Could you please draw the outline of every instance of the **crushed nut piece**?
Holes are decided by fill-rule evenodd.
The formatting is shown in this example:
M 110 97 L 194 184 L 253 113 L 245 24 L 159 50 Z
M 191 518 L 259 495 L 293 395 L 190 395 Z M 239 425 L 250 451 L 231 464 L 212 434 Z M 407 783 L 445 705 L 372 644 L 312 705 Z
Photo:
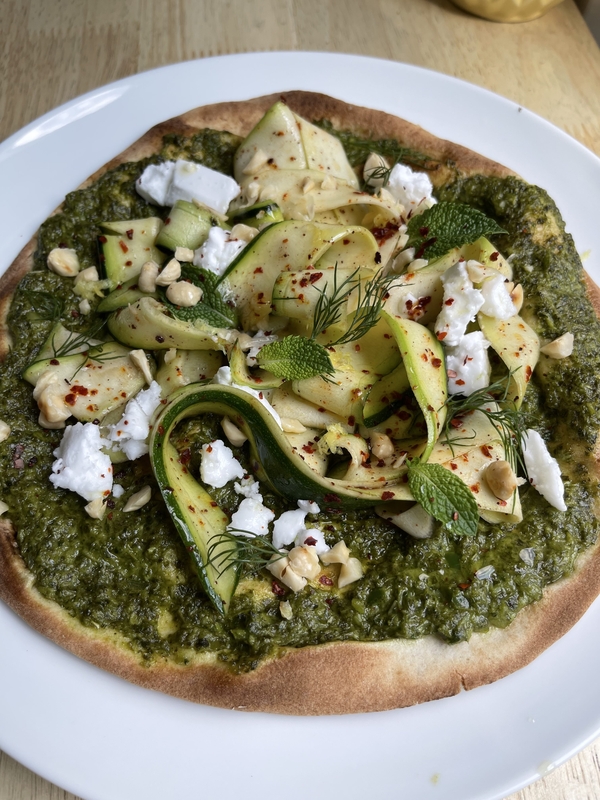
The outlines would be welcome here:
M 320 556 L 321 562 L 326 565 L 338 563 L 341 564 L 346 564 L 350 557 L 350 552 L 344 541 L 342 540 L 335 544 L 332 548 L 324 553 Z
M 338 581 L 338 587 L 342 588 L 360 579 L 364 574 L 361 562 L 356 558 L 350 557 L 347 563 L 342 565 Z
M 258 234 L 258 230 L 242 223 L 234 225 L 230 233 L 230 239 L 235 239 L 246 242 L 250 242 Z
M 142 292 L 149 293 L 154 293 L 156 290 L 156 283 L 159 272 L 159 267 L 157 263 L 151 260 L 144 263 L 141 269 L 138 279 L 138 287 Z
M 235 447 L 241 447 L 247 440 L 247 436 L 226 416 L 221 420 L 221 425 L 224 432 L 231 445 Z
M 138 510 L 148 503 L 151 498 L 152 491 L 150 486 L 146 485 L 140 490 L 129 498 L 127 502 L 123 508 L 123 512 L 130 512 Z
M 101 497 L 96 499 L 91 501 L 84 507 L 84 509 L 92 519 L 102 519 L 106 510 L 106 505 Z
M 11 432 L 11 428 L 7 423 L 0 419 L 0 443 L 7 439 Z
M 79 310 L 82 315 L 86 315 L 90 313 L 91 311 L 91 306 L 88 300 L 84 298 L 80 301 L 79 306 Z
M 196 305 L 201 299 L 203 294 L 202 289 L 195 285 L 186 281 L 179 281 L 169 284 L 166 293 L 167 299 L 175 305 L 182 307 L 191 307 Z
M 504 460 L 499 460 L 490 464 L 485 470 L 484 474 L 489 487 L 493 494 L 501 500 L 508 500 L 513 494 L 517 486 L 517 478 L 509 463 Z
M 156 278 L 156 285 L 161 286 L 168 286 L 178 280 L 181 275 L 181 264 L 174 258 L 169 261 Z
M 175 250 L 175 259 L 180 262 L 191 263 L 194 257 L 194 251 L 189 248 L 178 246 Z
M 288 556 L 289 562 L 295 573 L 301 577 L 314 580 L 320 572 L 319 559 L 315 547 L 303 545 L 292 548 Z
M 291 605 L 289 601 L 281 601 L 279 604 L 279 608 L 281 616 L 285 619 L 288 620 L 292 619 L 293 615 L 293 611 Z
M 326 191 L 331 190 L 337 190 L 337 183 L 336 179 L 332 176 L 328 175 L 323 180 L 321 184 L 321 189 Z
M 567 332 L 560 337 L 542 347 L 540 352 L 554 359 L 562 359 L 570 356 L 573 353 L 574 339 L 573 333 Z
M 142 348 L 137 350 L 134 350 L 129 353 L 130 360 L 134 363 L 134 365 L 140 369 L 144 376 L 144 378 L 148 384 L 152 384 L 153 378 L 145 351 Z
M 50 270 L 63 277 L 74 277 L 79 273 L 80 267 L 80 263 L 76 252 L 74 249 L 58 247 L 50 251 L 47 260 L 47 264 Z
M 382 460 L 391 457 L 394 453 L 394 446 L 392 441 L 389 436 L 383 433 L 375 432 L 372 433 L 370 438 L 371 450 L 375 457 Z

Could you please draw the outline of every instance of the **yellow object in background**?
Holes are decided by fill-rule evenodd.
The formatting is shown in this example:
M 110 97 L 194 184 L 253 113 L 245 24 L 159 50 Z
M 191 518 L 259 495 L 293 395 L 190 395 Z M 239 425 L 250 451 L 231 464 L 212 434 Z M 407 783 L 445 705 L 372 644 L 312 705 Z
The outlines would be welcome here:
M 559 4 L 563 0 L 452 0 L 457 6 L 471 13 L 489 20 L 501 22 L 526 22 L 537 18 L 541 16 L 553 7 Z

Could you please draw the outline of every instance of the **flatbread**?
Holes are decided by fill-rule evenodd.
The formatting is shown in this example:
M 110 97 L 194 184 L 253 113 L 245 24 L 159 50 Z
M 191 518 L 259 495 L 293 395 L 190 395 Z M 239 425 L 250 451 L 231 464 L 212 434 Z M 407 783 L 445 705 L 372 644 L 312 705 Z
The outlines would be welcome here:
M 37 591 L 21 557 L 9 521 L 0 521 L 0 598 L 36 630 L 83 659 L 139 685 L 199 703 L 243 710 L 305 715 L 353 713 L 403 707 L 451 695 L 486 684 L 523 667 L 564 634 L 576 623 L 600 591 L 600 542 L 580 556 L 573 574 L 545 589 L 542 600 L 526 607 L 506 629 L 492 629 L 487 633 L 473 635 L 469 642 L 449 645 L 432 635 L 418 640 L 398 640 L 376 643 L 341 642 L 282 651 L 278 656 L 263 661 L 251 673 L 235 674 L 210 654 L 201 653 L 185 667 L 161 659 L 145 667 L 118 633 L 86 628 L 55 603 L 47 600 Z M 199 108 L 156 126 L 87 180 L 83 187 L 119 164 L 152 155 L 159 149 L 166 133 L 190 134 L 204 126 L 245 136 L 275 101 L 281 99 L 300 115 L 310 119 L 328 118 L 337 129 L 350 129 L 361 136 L 396 139 L 405 146 L 427 154 L 439 165 L 429 173 L 435 187 L 457 174 L 505 177 L 513 174 L 509 169 L 462 147 L 437 138 L 414 125 L 384 113 L 353 106 L 319 94 L 292 92 L 243 102 L 227 103 Z M 4 324 L 10 296 L 24 273 L 31 268 L 36 239 L 26 246 L 0 281 L 0 357 L 8 351 L 8 333 Z M 588 292 L 596 311 L 600 315 L 600 290 L 588 279 Z

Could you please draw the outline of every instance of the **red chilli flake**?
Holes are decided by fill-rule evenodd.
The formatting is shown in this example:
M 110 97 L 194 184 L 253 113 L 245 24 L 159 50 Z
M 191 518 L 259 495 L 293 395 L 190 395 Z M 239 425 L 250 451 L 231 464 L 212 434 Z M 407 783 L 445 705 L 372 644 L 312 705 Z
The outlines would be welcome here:
M 326 575 L 323 575 L 319 577 L 319 583 L 326 586 L 333 586 L 333 582 L 331 578 Z
M 389 491 L 384 491 L 381 496 L 381 499 L 384 501 L 390 500 L 394 497 L 394 493 Z
M 272 582 L 272 590 L 275 595 L 280 597 L 285 596 L 285 589 L 278 583 L 274 580 Z
M 340 503 L 341 501 L 340 497 L 333 493 L 326 493 L 323 498 L 324 499 L 326 503 Z
M 129 240 L 132 240 L 133 238 L 134 230 L 132 229 L 130 229 L 126 231 L 126 235 Z
M 129 250 L 128 246 L 121 240 L 119 241 L 119 245 L 123 253 L 127 253 Z
M 490 458 L 492 457 L 489 446 L 485 444 L 480 446 L 480 448 L 485 457 Z
M 442 363 L 442 360 L 438 358 L 433 358 L 431 361 L 431 363 L 434 368 L 438 368 L 441 367 Z
M 308 546 L 316 546 L 317 542 L 317 541 L 314 537 L 310 536 L 305 539 L 304 544 Z
M 436 336 L 439 341 L 443 341 L 446 337 L 447 336 L 447 332 L 444 331 L 436 333 Z
M 499 254 L 500 253 L 496 251 L 490 255 L 490 261 L 494 262 L 498 260 Z
M 470 587 L 470 583 L 468 582 L 466 583 L 462 583 L 458 584 L 458 588 L 459 588 L 464 591 Z

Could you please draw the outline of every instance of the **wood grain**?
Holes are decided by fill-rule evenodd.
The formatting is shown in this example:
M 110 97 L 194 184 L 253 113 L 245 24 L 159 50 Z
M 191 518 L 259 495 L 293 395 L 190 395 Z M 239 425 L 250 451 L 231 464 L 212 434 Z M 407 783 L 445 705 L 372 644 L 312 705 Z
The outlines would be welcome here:
M 444 0 L 241 0 L 99 0 L 0 0 L 0 141 L 54 107 L 100 85 L 150 68 L 194 58 L 251 51 L 298 50 L 354 53 L 412 63 L 462 78 L 505 96 L 547 118 L 600 156 L 600 52 L 572 0 L 567 0 L 540 19 L 523 25 L 494 24 L 466 15 Z M 600 797 L 600 741 L 522 792 L 512 795 L 509 800 L 591 800 Z M 0 751 L 0 800 L 77 800 L 73 796 L 33 774 Z

